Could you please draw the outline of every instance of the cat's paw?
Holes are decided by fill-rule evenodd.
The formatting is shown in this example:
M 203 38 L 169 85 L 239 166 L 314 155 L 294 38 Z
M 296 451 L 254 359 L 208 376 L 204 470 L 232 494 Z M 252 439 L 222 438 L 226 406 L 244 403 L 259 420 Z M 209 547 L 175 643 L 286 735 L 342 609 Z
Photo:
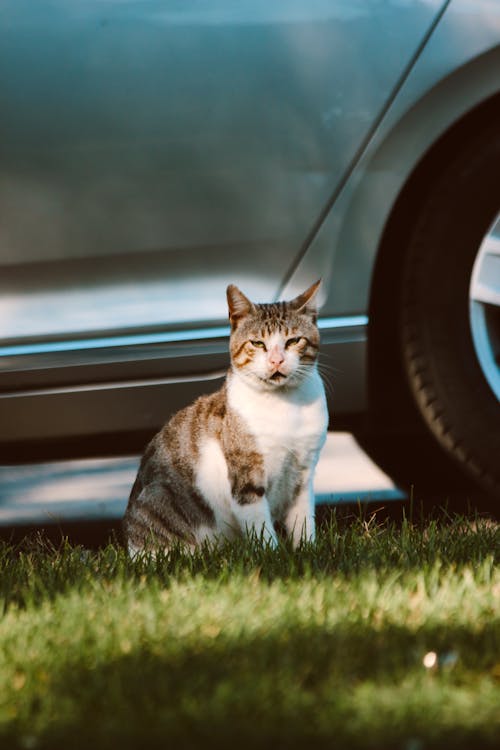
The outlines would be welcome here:
M 311 544 L 315 542 L 316 537 L 314 520 L 310 519 L 300 526 L 297 524 L 294 525 L 291 535 L 294 548 L 298 548 L 301 544 Z

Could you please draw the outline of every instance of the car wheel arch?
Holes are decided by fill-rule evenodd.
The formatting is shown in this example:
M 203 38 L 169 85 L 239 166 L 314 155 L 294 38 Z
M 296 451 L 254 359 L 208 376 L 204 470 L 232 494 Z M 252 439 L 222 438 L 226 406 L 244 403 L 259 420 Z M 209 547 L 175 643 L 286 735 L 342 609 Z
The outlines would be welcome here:
M 500 93 L 475 107 L 446 130 L 430 147 L 416 165 L 398 194 L 388 215 L 376 252 L 369 293 L 368 360 L 368 381 L 370 390 L 376 385 L 377 373 L 381 365 L 380 352 L 388 338 L 387 332 L 395 318 L 390 310 L 384 317 L 385 302 L 388 297 L 401 282 L 404 248 L 414 227 L 419 207 L 423 204 L 428 188 L 438 177 L 460 147 L 463 142 L 471 137 L 494 118 L 500 118 Z M 388 376 L 384 366 L 384 379 Z
M 441 488 L 451 486 L 455 478 L 457 487 L 462 484 L 463 492 L 471 495 L 477 491 L 474 484 L 465 478 L 459 478 L 455 463 L 443 450 L 434 436 L 429 431 L 410 391 L 399 339 L 399 324 L 396 300 L 392 306 L 387 304 L 388 299 L 396 299 L 404 271 L 405 252 L 417 224 L 421 209 L 425 208 L 425 197 L 456 157 L 461 153 L 460 149 L 499 118 L 500 110 L 500 96 L 495 96 L 473 109 L 449 128 L 429 149 L 409 177 L 393 206 L 379 244 L 370 291 L 367 364 L 368 412 L 363 425 L 357 435 L 359 442 L 389 474 L 394 463 L 391 453 L 402 436 L 402 424 L 408 443 L 408 450 L 419 450 L 425 444 L 426 458 L 437 472 L 443 467 Z M 484 507 L 491 507 L 486 500 Z

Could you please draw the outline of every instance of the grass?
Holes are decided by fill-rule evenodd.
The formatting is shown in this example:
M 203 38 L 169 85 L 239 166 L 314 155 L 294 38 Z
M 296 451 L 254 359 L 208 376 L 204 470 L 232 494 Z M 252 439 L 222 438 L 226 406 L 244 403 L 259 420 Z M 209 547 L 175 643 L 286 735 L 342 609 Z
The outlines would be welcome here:
M 491 748 L 500 746 L 500 525 L 490 522 L 454 517 L 420 524 L 385 522 L 360 517 L 346 524 L 333 517 L 320 528 L 317 542 L 293 552 L 285 542 L 274 552 L 255 540 L 189 555 L 178 549 L 167 556 L 131 561 L 116 544 L 93 552 L 64 542 L 55 547 L 35 536 L 17 547 L 3 543 L 0 548 L 0 748 L 254 747 L 397 748 L 404 750 L 451 747 Z

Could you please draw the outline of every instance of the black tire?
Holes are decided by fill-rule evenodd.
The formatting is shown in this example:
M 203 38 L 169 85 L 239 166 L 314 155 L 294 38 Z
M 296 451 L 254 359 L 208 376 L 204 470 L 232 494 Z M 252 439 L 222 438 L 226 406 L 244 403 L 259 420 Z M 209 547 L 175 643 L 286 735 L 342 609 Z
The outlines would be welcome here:
M 385 434 L 372 431 L 360 436 L 360 442 L 382 466 L 404 486 L 414 485 L 418 496 L 419 490 L 442 502 L 461 491 L 462 500 L 470 499 L 478 506 L 498 514 L 500 507 L 500 405 L 487 382 L 475 353 L 469 321 L 469 288 L 473 264 L 482 241 L 500 209 L 500 134 L 492 130 L 479 134 L 461 147 L 447 162 L 421 204 L 398 274 L 400 290 L 395 328 L 400 368 L 404 378 L 394 399 L 402 415 L 399 428 Z

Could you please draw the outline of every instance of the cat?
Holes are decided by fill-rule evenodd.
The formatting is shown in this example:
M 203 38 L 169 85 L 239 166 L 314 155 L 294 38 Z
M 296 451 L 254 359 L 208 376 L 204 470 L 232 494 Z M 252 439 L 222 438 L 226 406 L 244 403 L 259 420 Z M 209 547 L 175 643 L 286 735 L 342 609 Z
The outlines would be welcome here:
M 319 339 L 315 299 L 320 284 L 319 280 L 292 301 L 262 304 L 251 302 L 234 284 L 227 287 L 227 297 L 231 330 L 229 342 L 231 365 L 224 383 L 218 392 L 203 396 L 173 416 L 149 444 L 142 459 L 123 520 L 124 538 L 130 554 L 159 547 L 167 549 L 179 539 L 193 549 L 206 540 L 216 542 L 253 532 L 273 547 L 277 545 L 276 522 L 291 536 L 295 548 L 303 538 L 312 542 L 315 537 L 313 474 L 327 433 L 328 417 L 324 388 L 317 366 Z

